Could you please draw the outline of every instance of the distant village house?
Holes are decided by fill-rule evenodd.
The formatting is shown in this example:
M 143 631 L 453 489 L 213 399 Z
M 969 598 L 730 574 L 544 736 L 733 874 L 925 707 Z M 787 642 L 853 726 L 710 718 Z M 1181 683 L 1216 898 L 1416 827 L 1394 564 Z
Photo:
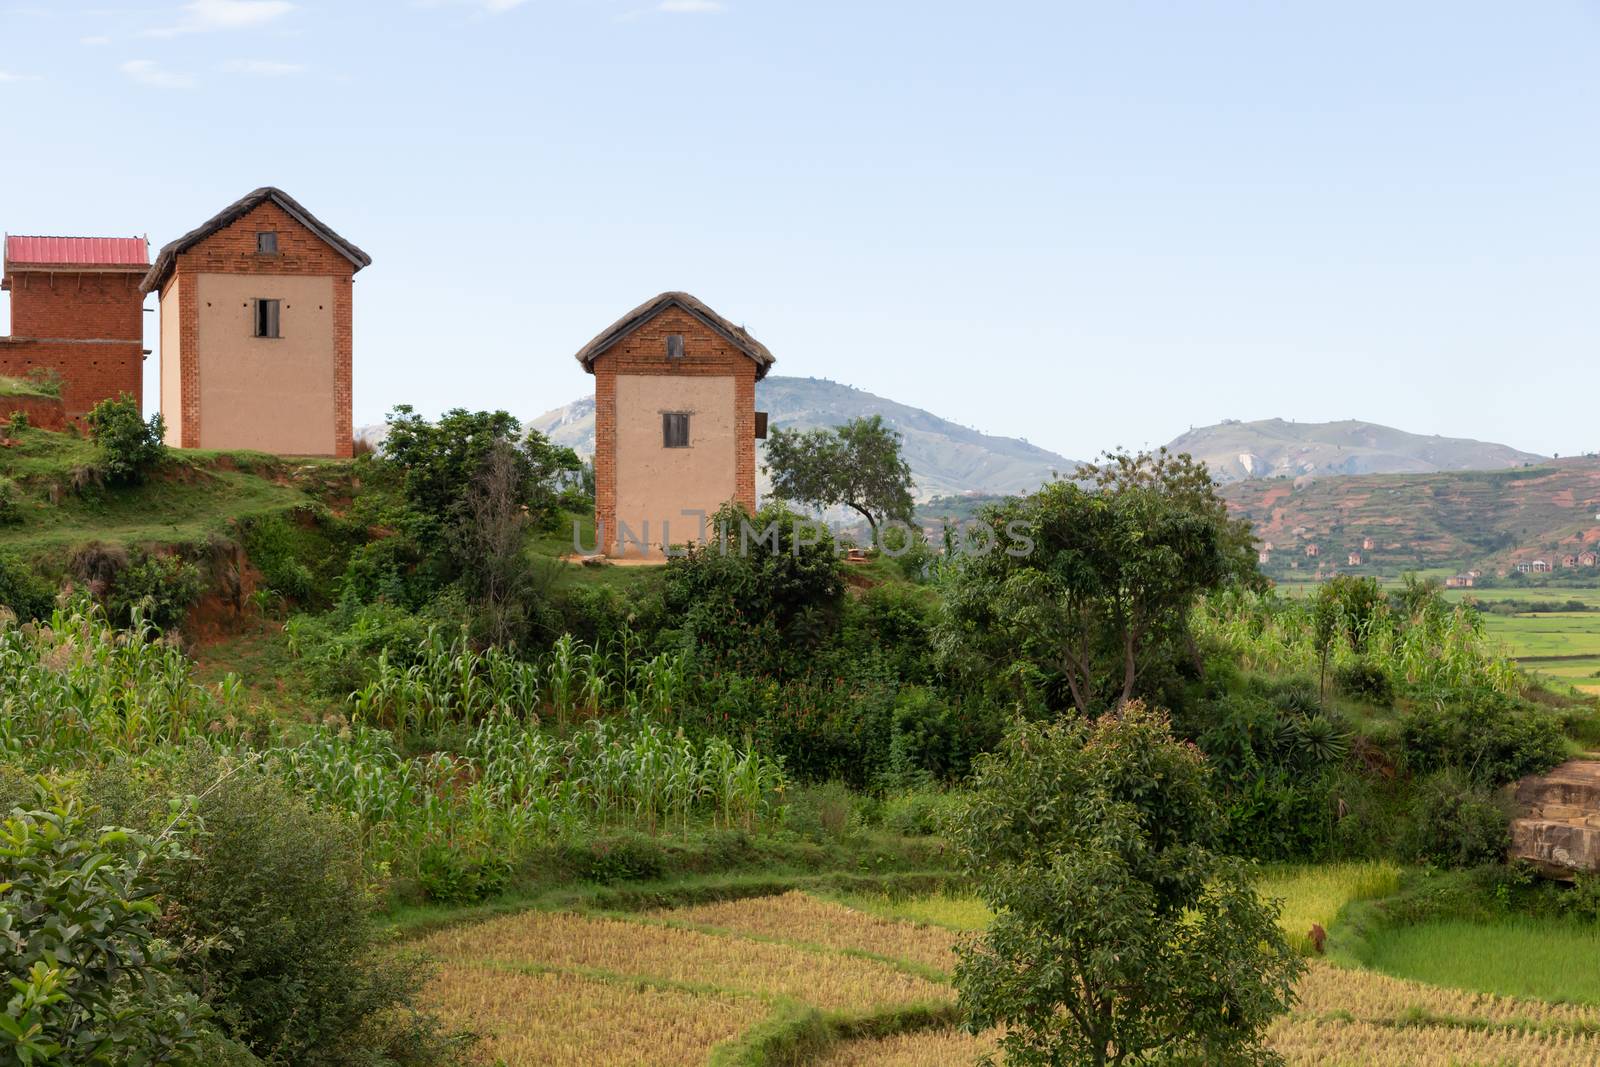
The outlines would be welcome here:
M 1347 559 L 1348 566 L 1354 567 L 1362 565 L 1362 555 L 1358 552 L 1349 552 Z
M 281 454 L 349 457 L 352 453 L 353 275 L 372 260 L 280 189 L 264 186 L 232 204 L 194 230 L 163 247 L 142 282 L 142 290 L 160 295 L 161 405 L 170 445 L 186 448 L 251 449 Z
M 126 393 L 142 403 L 143 360 L 143 296 L 138 283 L 150 264 L 146 238 L 68 237 L 6 235 L 0 287 L 10 293 L 11 335 L 0 338 L 0 375 L 21 378 L 45 376 L 59 378 L 65 419 L 78 422 L 100 401 Z
M 660 556 L 666 547 L 698 540 L 702 533 L 700 511 L 708 518 L 731 500 L 752 511 L 756 506 L 755 442 L 765 435 L 765 417 L 754 410 L 755 385 L 776 362 L 769 350 L 744 330 L 688 293 L 668 291 L 645 302 L 600 333 L 575 356 L 595 380 L 595 518 L 599 550 L 609 555 Z
M 1306 545 L 1304 552 L 1305 556 L 1312 558 L 1317 557 L 1319 553 L 1319 549 L 1316 543 Z
M 1471 588 L 1475 586 L 1476 581 L 1476 577 L 1467 573 L 1463 573 L 1450 576 L 1446 578 L 1444 583 L 1446 588 Z

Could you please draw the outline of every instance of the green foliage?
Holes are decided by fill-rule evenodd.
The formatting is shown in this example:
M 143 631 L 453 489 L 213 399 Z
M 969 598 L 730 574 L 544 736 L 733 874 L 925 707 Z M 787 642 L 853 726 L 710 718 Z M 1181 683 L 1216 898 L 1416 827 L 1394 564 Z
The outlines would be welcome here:
M 1440 699 L 1408 711 L 1401 719 L 1402 761 L 1414 773 L 1427 774 L 1446 769 L 1457 769 L 1472 780 L 1492 787 L 1551 768 L 1565 758 L 1565 747 L 1558 718 L 1517 698 L 1482 692 L 1455 699 Z
M 132 625 L 136 619 L 142 619 L 162 630 L 176 629 L 204 591 L 205 581 L 198 567 L 175 554 L 142 553 L 118 574 L 107 599 L 108 613 L 120 625 Z
M 411 1063 L 432 1036 L 428 1023 L 416 1015 L 412 1004 L 425 975 L 419 963 L 388 951 L 371 917 L 372 903 L 356 835 L 348 821 L 332 811 L 317 811 L 257 763 L 237 763 L 192 746 L 170 780 L 149 783 L 156 792 L 197 797 L 193 811 L 204 831 L 194 837 L 187 853 L 157 864 L 158 892 L 166 904 L 158 930 L 171 942 L 184 947 L 184 969 L 195 988 L 205 991 L 223 1032 L 270 1065 L 386 1065 Z
M 1409 859 L 1442 867 L 1469 867 L 1503 861 L 1510 841 L 1509 814 L 1504 804 L 1490 789 L 1459 772 L 1447 770 L 1423 779 L 1412 797 L 1406 831 L 1401 842 L 1402 853 Z
M 885 799 L 882 806 L 881 817 L 884 828 L 890 832 L 906 836 L 922 836 L 943 834 L 960 808 L 963 801 L 959 794 L 924 790 L 894 795 Z
M 1378 706 L 1391 706 L 1395 697 L 1394 687 L 1387 671 L 1378 664 L 1368 660 L 1362 659 L 1341 665 L 1334 673 L 1335 684 L 1341 693 Z
M 319 508 L 307 506 L 285 513 L 258 516 L 240 524 L 240 540 L 252 565 L 260 571 L 263 585 L 300 605 L 313 608 L 326 607 L 351 554 L 365 538 L 365 532 Z
M 0 938 L 7 944 L 0 963 L 10 997 L 0 1021 L 0 1062 L 43 1067 L 139 1067 L 143 1065 L 196 1063 L 202 1027 L 209 1013 L 178 978 L 173 955 L 157 936 L 158 909 L 148 869 L 177 856 L 170 837 L 114 828 L 91 829 L 89 814 L 77 801 L 45 792 L 31 810 L 15 809 L 0 827 Z
M 765 467 L 772 479 L 774 497 L 822 509 L 844 505 L 860 514 L 872 529 L 874 540 L 881 543 L 880 524 L 891 519 L 910 524 L 913 508 L 911 470 L 901 454 L 901 435 L 884 423 L 880 415 L 856 418 L 838 428 L 803 431 L 773 429 L 767 444 Z
M 21 489 L 12 479 L 0 475 L 0 525 L 14 525 L 22 522 L 24 517 L 24 499 Z
M 760 673 L 791 671 L 836 629 L 844 587 L 835 545 L 826 529 L 773 504 L 752 515 L 731 504 L 713 517 L 711 530 L 724 532 L 687 548 L 684 555 L 670 558 L 665 569 L 664 599 L 667 615 L 675 619 L 682 635 L 703 656 Z
M 53 603 L 53 592 L 49 585 L 41 578 L 21 558 L 6 550 L 0 548 L 0 607 L 6 608 L 23 620 L 48 616 Z
M 114 483 L 133 484 L 143 481 L 148 474 L 166 458 L 164 421 L 159 413 L 145 421 L 134 398 L 126 393 L 117 398 L 102 400 L 86 416 L 91 434 L 100 451 L 100 463 L 108 479 Z
M 1198 751 L 1173 739 L 1165 718 L 1134 702 L 1100 719 L 1018 725 L 995 753 L 979 760 L 972 795 L 953 827 L 959 861 L 996 917 L 987 933 L 962 947 L 955 977 L 970 1026 L 1001 1026 L 1006 1064 L 1194 1062 L 1244 1064 L 1273 1062 L 1263 1034 L 1273 1017 L 1288 1009 L 1302 965 L 1277 925 L 1277 907 L 1259 900 L 1240 864 L 1214 851 L 1224 828 Z
M 1027 497 L 985 509 L 980 515 L 993 551 L 963 553 L 953 571 L 942 639 L 956 669 L 976 677 L 1035 675 L 1043 684 L 1051 707 L 1070 704 L 1084 714 L 1125 703 L 1141 691 L 1140 683 L 1188 655 L 1188 614 L 1199 594 L 1220 588 L 1236 570 L 1234 531 L 1203 471 L 1164 466 L 1167 457 L 1117 457 L 1118 465 L 1100 473 L 1094 492 L 1070 482 L 1056 482 Z

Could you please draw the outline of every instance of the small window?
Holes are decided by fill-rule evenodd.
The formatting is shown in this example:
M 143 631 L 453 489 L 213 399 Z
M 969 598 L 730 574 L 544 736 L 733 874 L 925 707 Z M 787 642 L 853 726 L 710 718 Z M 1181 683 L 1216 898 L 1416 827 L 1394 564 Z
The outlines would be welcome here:
M 684 358 L 684 340 L 681 334 L 669 334 L 666 338 L 666 350 L 667 358 L 673 360 L 680 360 Z
M 690 416 L 686 413 L 664 413 L 663 418 L 663 443 L 665 448 L 684 448 L 689 447 L 689 424 Z
M 254 336 L 261 338 L 280 338 L 280 301 L 276 299 L 256 299 L 255 304 L 255 325 Z
M 276 254 L 278 250 L 278 234 L 274 231 L 257 232 L 257 253 L 262 254 Z

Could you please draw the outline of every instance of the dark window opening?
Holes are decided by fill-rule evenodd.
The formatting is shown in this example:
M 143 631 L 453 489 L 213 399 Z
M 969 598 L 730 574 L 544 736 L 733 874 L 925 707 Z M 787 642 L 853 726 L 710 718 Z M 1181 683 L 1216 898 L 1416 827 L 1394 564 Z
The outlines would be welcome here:
M 671 448 L 683 448 L 689 446 L 689 413 L 663 413 L 663 439 L 664 447 Z
M 276 299 L 256 299 L 255 304 L 255 327 L 254 336 L 262 338 L 280 338 L 280 301 Z
M 669 334 L 666 338 L 666 353 L 668 359 L 679 360 L 684 357 L 684 340 L 681 334 Z
M 257 253 L 262 254 L 276 254 L 278 250 L 278 234 L 274 231 L 257 232 Z
M 755 417 L 755 438 L 759 440 L 763 440 L 767 439 L 768 433 L 768 412 L 758 411 L 754 413 Z

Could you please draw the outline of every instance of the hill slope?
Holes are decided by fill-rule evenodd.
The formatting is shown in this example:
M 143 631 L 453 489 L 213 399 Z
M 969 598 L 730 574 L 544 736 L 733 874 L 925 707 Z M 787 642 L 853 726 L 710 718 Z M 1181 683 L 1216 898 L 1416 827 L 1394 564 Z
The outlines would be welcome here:
M 1071 472 L 1078 463 L 1018 439 L 984 434 L 918 409 L 836 382 L 812 378 L 770 376 L 757 385 L 757 409 L 769 412 L 770 425 L 791 430 L 838 426 L 852 418 L 878 414 L 904 437 L 904 454 L 916 480 L 918 499 L 973 493 L 1007 493 L 1031 491 L 1051 477 L 1051 471 Z M 594 443 L 593 397 L 586 397 L 529 421 L 530 426 L 585 455 L 592 454 Z
M 1168 447 L 1175 452 L 1186 452 L 1206 462 L 1216 482 L 1225 483 L 1251 478 L 1292 477 L 1298 478 L 1381 473 L 1419 473 L 1456 470 L 1492 470 L 1542 461 L 1544 457 L 1496 444 L 1472 440 L 1420 435 L 1357 420 L 1322 423 L 1298 423 L 1272 419 L 1249 422 L 1231 421 L 1191 430 L 1173 440 Z
M 1330 477 L 1296 485 L 1288 480 L 1245 479 L 1225 486 L 1222 493 L 1233 510 L 1253 523 L 1258 538 L 1274 545 L 1268 573 L 1315 570 L 1319 564 L 1362 573 L 1389 573 L 1420 567 L 1482 565 L 1489 570 L 1520 559 L 1542 558 L 1559 563 L 1560 556 L 1600 544 L 1600 460 L 1587 457 L 1503 470 Z M 1360 568 L 1348 567 L 1347 556 L 1354 551 L 1363 556 Z M 1308 544 L 1319 546 L 1316 560 L 1304 557 Z

